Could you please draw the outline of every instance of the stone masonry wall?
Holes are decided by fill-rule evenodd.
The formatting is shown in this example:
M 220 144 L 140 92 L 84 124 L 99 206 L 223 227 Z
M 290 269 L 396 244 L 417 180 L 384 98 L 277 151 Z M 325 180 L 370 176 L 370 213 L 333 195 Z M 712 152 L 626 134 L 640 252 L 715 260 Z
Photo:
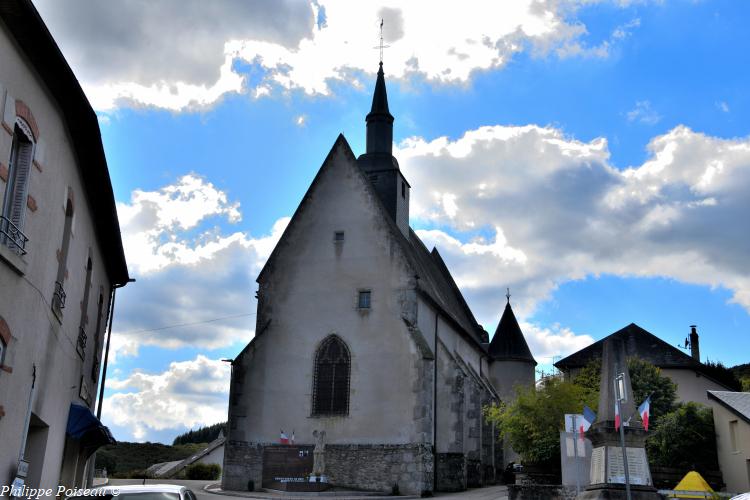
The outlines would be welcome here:
M 420 444 L 390 445 L 327 445 L 325 454 L 326 472 L 331 483 L 340 487 L 385 492 L 391 492 L 396 484 L 401 494 L 419 495 L 432 489 L 433 467 L 433 456 L 429 446 Z
M 244 441 L 228 440 L 225 446 L 225 450 L 222 481 L 222 489 L 226 490 L 243 491 L 248 491 L 248 481 L 254 481 L 254 488 L 260 488 L 262 476 L 262 467 L 263 445 L 256 443 L 249 443 Z
M 463 453 L 438 453 L 437 458 L 437 491 L 446 492 L 464 491 L 466 488 L 466 461 Z

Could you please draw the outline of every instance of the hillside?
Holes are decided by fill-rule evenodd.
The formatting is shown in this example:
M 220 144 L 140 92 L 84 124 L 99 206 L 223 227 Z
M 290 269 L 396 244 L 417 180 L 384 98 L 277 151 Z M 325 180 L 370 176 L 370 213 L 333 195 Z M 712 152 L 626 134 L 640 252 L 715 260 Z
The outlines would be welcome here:
M 103 447 L 98 450 L 96 456 L 96 469 L 106 468 L 110 477 L 137 477 L 142 471 L 155 463 L 180 460 L 186 458 L 192 454 L 205 448 L 206 443 L 194 443 L 172 446 L 159 443 L 141 443 L 119 442 L 116 444 Z
M 173 445 L 176 445 L 192 443 L 209 443 L 217 438 L 220 432 L 227 434 L 227 422 L 223 422 L 200 428 L 196 430 L 191 430 L 176 437 L 173 442 Z
M 741 382 L 743 391 L 750 391 L 750 363 L 746 363 L 732 367 L 731 370 L 734 374 Z

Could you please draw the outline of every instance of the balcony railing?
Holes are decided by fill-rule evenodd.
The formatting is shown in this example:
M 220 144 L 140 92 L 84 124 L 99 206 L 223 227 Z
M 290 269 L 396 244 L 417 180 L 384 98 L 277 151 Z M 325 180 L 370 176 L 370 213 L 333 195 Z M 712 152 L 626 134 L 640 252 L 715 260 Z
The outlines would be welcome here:
M 53 296 L 53 304 L 56 308 L 61 310 L 65 308 L 66 295 L 62 283 L 58 282 L 55 282 L 55 288 Z
M 28 239 L 18 227 L 10 220 L 4 216 L 0 216 L 0 243 L 4 244 L 14 249 L 22 255 L 26 254 L 25 246 L 28 241 Z
M 77 341 L 78 347 L 80 347 L 83 351 L 86 347 L 87 339 L 87 335 L 85 331 L 82 327 L 79 327 L 79 332 Z

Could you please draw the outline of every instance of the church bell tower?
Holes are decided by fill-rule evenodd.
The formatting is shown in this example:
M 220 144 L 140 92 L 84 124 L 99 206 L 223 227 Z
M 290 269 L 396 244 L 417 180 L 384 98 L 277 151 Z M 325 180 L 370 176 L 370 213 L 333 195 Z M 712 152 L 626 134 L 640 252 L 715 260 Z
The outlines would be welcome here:
M 409 206 L 410 186 L 400 171 L 398 163 L 392 153 L 394 117 L 389 112 L 382 60 L 380 64 L 370 113 L 366 117 L 367 134 L 366 139 L 366 152 L 357 159 L 359 165 L 368 177 L 374 187 L 386 209 L 404 235 L 408 238 L 409 234 Z

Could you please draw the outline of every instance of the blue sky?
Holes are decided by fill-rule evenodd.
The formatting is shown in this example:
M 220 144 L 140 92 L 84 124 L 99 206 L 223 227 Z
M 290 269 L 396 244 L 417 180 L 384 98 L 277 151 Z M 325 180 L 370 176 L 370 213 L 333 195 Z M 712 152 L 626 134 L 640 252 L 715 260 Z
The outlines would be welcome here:
M 224 419 L 229 370 L 219 359 L 234 357 L 253 336 L 255 277 L 340 131 L 357 154 L 364 150 L 364 117 L 369 109 L 377 62 L 378 22 L 385 17 L 385 67 L 398 161 L 413 188 L 412 223 L 426 243 L 438 245 L 479 320 L 492 333 L 500 317 L 506 286 L 540 368 L 548 371 L 553 356 L 566 355 L 634 321 L 672 344 L 682 342 L 692 324 L 698 324 L 703 358 L 731 365 L 750 361 L 750 275 L 747 268 L 750 173 L 750 104 L 745 88 L 750 76 L 750 42 L 746 29 L 750 5 L 729 1 L 660 2 L 640 1 L 466 3 L 457 17 L 454 6 L 415 2 L 405 9 L 386 2 L 369 2 L 355 8 L 339 1 L 246 3 L 223 0 L 209 8 L 196 1 L 181 2 L 178 14 L 169 0 L 146 13 L 122 4 L 102 9 L 89 0 L 77 0 L 63 8 L 52 0 L 37 0 L 36 5 L 98 111 L 131 273 L 138 281 L 118 293 L 113 343 L 114 352 L 103 415 L 119 440 L 169 441 L 181 431 Z M 136 36 L 117 28 L 125 23 Z

